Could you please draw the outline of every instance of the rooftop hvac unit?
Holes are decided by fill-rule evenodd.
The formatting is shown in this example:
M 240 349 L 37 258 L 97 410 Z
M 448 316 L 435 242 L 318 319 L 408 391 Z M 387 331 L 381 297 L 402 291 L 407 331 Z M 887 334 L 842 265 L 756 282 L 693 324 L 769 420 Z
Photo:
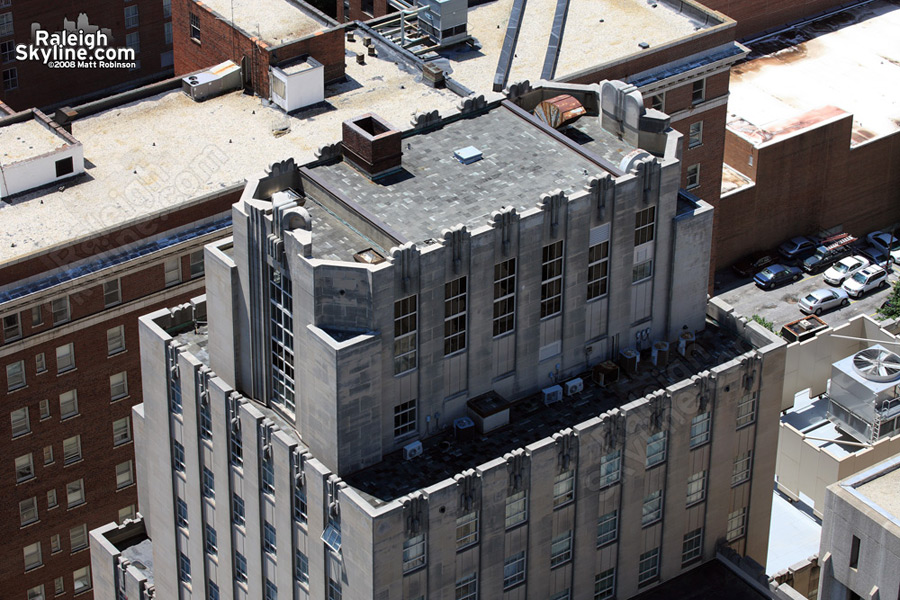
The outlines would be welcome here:
M 864 443 L 873 443 L 887 435 L 894 435 L 900 415 L 900 356 L 878 344 L 832 364 L 832 377 L 828 384 L 829 413 L 828 417 L 839 429 Z
M 469 417 L 461 417 L 454 420 L 454 428 L 457 440 L 469 440 L 475 437 L 476 430 L 474 421 Z
M 563 389 L 559 384 L 543 389 L 542 392 L 543 401 L 545 405 L 549 405 L 553 403 L 562 401 L 563 395 Z
M 626 348 L 620 352 L 620 359 L 622 367 L 627 373 L 632 374 L 637 371 L 637 367 L 640 361 L 640 354 L 635 348 Z
M 405 460 L 409 460 L 419 456 L 423 453 L 423 446 L 421 441 L 415 441 L 408 444 L 403 447 L 403 455 Z
M 656 341 L 652 347 L 651 356 L 653 364 L 658 367 L 664 367 L 667 365 L 669 358 L 669 343 L 665 341 Z
M 205 71 L 193 74 L 182 78 L 182 90 L 195 101 L 199 102 L 209 98 L 240 87 L 242 82 L 240 67 L 231 61 L 226 61 Z
M 565 391 L 567 396 L 571 396 L 582 391 L 583 391 L 584 385 L 582 378 L 575 378 L 565 383 Z

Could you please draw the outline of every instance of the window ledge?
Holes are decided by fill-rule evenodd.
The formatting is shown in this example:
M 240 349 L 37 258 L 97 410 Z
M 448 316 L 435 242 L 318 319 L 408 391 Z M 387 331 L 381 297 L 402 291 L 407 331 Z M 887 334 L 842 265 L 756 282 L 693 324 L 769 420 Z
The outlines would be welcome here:
M 61 377 L 60 376 L 69 374 L 77 371 L 77 367 L 73 366 L 60 371 L 59 369 L 57 372 L 57 377 Z

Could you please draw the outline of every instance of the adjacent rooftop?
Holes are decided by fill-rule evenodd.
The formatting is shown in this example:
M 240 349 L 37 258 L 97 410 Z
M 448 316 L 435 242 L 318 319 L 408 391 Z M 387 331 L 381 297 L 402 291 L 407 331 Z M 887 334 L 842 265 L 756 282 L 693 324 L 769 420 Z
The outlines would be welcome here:
M 324 24 L 315 19 L 311 15 L 289 0 L 203 0 L 202 4 L 250 35 L 258 37 L 273 47 L 303 37 L 323 28 Z
M 900 130 L 900 102 L 895 91 L 900 85 L 900 46 L 896 42 L 896 33 L 900 27 L 900 5 L 888 0 L 876 0 L 829 17 L 751 44 L 753 59 L 732 69 L 728 109 L 732 120 L 738 118 L 766 131 L 775 123 L 782 123 L 776 128 L 783 129 L 784 124 L 826 104 L 833 105 L 854 115 L 854 142 L 859 142 Z
M 68 140 L 40 122 L 35 117 L 26 121 L 0 127 L 0 166 L 4 166 L 48 153 L 69 144 Z
M 869 500 L 891 516 L 896 524 L 900 524 L 900 498 L 897 493 L 900 488 L 900 463 L 896 459 L 887 465 L 882 464 L 883 469 L 873 477 L 864 479 L 862 483 L 854 486 L 857 493 Z

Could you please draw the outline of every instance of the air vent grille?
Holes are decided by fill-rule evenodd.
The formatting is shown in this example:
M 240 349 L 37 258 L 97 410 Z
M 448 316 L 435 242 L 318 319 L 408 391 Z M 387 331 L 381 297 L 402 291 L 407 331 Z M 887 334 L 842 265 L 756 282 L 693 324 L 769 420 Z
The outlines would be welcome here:
M 900 356 L 882 348 L 872 347 L 857 353 L 853 358 L 854 369 L 862 376 L 871 381 L 886 383 L 900 378 Z

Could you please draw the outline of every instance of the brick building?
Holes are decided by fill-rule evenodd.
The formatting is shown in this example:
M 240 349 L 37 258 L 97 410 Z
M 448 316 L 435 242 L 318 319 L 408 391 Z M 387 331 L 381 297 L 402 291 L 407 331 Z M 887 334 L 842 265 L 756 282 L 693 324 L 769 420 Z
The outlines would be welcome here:
M 18 111 L 30 108 L 65 104 L 76 104 L 166 77 L 173 72 L 171 4 L 168 0 L 130 0 L 124 3 L 116 0 L 87 0 L 76 2 L 55 2 L 40 0 L 6 0 L 0 3 L 0 70 L 2 74 L 1 100 Z M 39 61 L 18 61 L 15 57 L 15 45 L 30 43 L 33 23 L 48 31 L 62 31 L 66 19 L 78 29 L 82 24 L 99 27 L 111 36 L 110 47 L 133 47 L 140 65 L 134 69 L 108 69 L 50 68 Z
M 737 22 L 736 35 L 738 39 L 745 39 L 769 30 L 777 29 L 789 23 L 802 20 L 851 4 L 841 0 L 803 0 L 788 2 L 781 2 L 769 0 L 704 0 L 703 4 L 712 9 L 724 13 Z

